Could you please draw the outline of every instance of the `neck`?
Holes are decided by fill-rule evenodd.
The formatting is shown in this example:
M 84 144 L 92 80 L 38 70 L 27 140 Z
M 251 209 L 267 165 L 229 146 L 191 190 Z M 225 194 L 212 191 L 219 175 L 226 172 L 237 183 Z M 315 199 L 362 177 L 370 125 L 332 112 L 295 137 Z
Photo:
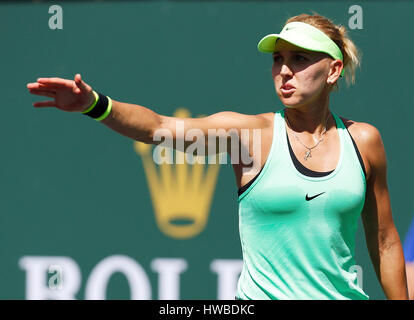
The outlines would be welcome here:
M 329 125 L 333 119 L 328 119 L 328 123 L 326 118 L 330 115 L 329 104 L 329 95 L 327 100 L 322 102 L 318 100 L 318 103 L 309 104 L 305 106 L 300 106 L 292 108 L 285 108 L 285 114 L 291 127 L 291 129 L 299 133 L 307 133 L 313 136 L 320 136 L 325 129 L 325 125 L 328 132 Z

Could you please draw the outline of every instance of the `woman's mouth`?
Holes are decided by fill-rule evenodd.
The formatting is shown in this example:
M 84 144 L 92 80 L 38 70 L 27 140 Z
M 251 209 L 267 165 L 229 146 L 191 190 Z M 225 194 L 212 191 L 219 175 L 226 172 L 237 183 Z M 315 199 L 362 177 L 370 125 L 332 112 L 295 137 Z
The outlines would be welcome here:
M 284 94 L 289 94 L 293 93 L 296 89 L 295 87 L 289 84 L 283 84 L 285 85 L 281 86 L 281 92 Z
M 282 93 L 285 94 L 289 94 L 293 93 L 296 89 L 294 87 L 286 88 L 282 87 L 281 90 Z

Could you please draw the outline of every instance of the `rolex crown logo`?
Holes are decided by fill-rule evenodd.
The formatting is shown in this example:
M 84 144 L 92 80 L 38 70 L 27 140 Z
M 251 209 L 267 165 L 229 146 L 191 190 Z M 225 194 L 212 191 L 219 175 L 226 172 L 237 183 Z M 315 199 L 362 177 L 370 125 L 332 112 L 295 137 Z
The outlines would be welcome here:
M 153 146 L 149 144 L 135 141 L 134 146 L 135 151 L 140 155 L 143 164 L 158 227 L 165 234 L 171 237 L 181 239 L 190 238 L 196 236 L 205 228 L 208 218 L 211 202 L 215 187 L 219 170 L 219 160 L 214 164 L 205 164 L 196 161 L 194 164 L 180 163 L 169 164 L 165 163 L 158 165 L 154 162 L 152 154 Z M 183 118 L 191 117 L 189 111 L 181 107 L 174 112 L 174 117 Z M 181 151 L 174 150 L 177 157 L 183 157 L 184 153 Z

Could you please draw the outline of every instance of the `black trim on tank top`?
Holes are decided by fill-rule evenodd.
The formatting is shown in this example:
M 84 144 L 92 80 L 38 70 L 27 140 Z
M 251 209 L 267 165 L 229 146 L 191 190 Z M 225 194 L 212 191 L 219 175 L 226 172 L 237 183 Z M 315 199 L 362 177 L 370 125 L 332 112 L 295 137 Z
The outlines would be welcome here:
M 326 172 L 320 172 L 311 170 L 302 165 L 297 158 L 294 153 L 291 146 L 288 136 L 287 131 L 286 136 L 288 144 L 290 156 L 297 170 L 301 173 L 307 176 L 314 177 L 321 177 L 326 176 L 333 172 L 334 170 Z M 359 160 L 361 166 L 363 170 L 365 179 L 366 179 L 366 171 L 361 155 L 357 146 L 352 136 L 349 132 L 345 125 L 344 125 L 352 141 Z M 256 176 L 245 185 L 238 189 L 238 197 L 247 190 L 250 186 L 257 178 L 263 169 L 263 167 Z
M 365 166 L 361 155 L 353 138 L 351 134 L 349 133 L 348 128 L 346 128 L 348 132 L 349 136 L 350 136 L 352 141 L 358 157 L 360 163 L 363 170 L 365 179 L 366 179 L 367 176 Z
M 254 181 L 259 175 L 263 169 L 263 167 L 262 167 L 258 174 L 251 180 L 245 185 L 238 189 L 238 196 L 239 196 L 247 190 Z
M 296 169 L 302 174 L 311 177 L 321 177 L 326 176 L 332 173 L 334 170 L 326 172 L 320 172 L 311 170 L 302 165 L 297 158 L 294 153 L 292 148 L 288 137 L 288 136 L 286 131 L 286 136 L 288 144 L 289 150 L 290 155 Z

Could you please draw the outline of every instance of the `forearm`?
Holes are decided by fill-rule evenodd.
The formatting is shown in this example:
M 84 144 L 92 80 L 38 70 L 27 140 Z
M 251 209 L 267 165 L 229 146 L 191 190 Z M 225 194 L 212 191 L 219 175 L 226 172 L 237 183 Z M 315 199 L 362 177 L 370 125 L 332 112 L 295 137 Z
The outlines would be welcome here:
M 397 231 L 393 230 L 387 238 L 386 242 L 380 246 L 377 270 L 378 277 L 387 299 L 408 299 L 407 281 L 406 277 L 404 256 L 400 240 Z
M 161 116 L 148 108 L 142 106 L 119 102 L 112 99 L 112 109 L 110 114 L 103 120 L 101 122 L 111 129 L 129 138 L 147 143 L 153 143 L 152 139 L 154 131 L 161 126 Z

